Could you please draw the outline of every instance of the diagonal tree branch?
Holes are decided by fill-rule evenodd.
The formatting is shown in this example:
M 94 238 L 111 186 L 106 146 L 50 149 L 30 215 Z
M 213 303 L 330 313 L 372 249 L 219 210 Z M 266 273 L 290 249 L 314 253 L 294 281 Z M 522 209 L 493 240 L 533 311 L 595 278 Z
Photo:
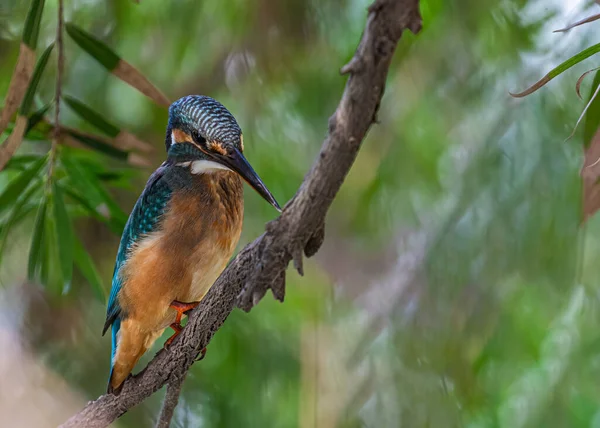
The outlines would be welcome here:
M 85 408 L 66 422 L 62 427 L 105 427 L 134 406 L 140 403 L 166 384 L 175 383 L 187 372 L 197 357 L 236 306 L 248 311 L 261 299 L 270 287 L 278 300 L 283 300 L 285 271 L 290 261 L 294 260 L 296 268 L 301 270 L 302 253 L 309 257 L 315 254 L 323 241 L 325 216 L 355 159 L 365 136 L 375 118 L 383 92 L 389 67 L 397 44 L 404 30 L 408 29 L 416 34 L 422 27 L 418 0 L 376 0 L 370 7 L 366 26 L 360 43 L 350 63 L 342 68 L 342 72 L 350 74 L 340 102 L 329 122 L 329 133 L 315 162 L 295 196 L 285 207 L 280 217 L 267 224 L 265 233 L 244 248 L 222 274 L 198 307 L 191 313 L 188 324 L 168 350 L 159 352 L 143 372 L 126 381 L 119 396 L 105 395 L 87 404 Z

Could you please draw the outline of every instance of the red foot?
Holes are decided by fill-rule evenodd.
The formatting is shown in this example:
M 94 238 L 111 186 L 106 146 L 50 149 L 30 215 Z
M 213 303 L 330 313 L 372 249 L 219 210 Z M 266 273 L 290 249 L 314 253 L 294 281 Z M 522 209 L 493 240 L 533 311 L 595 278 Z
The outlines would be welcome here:
M 183 328 L 181 325 L 181 319 L 185 313 L 195 308 L 200 302 L 185 303 L 174 300 L 170 305 L 170 307 L 177 311 L 176 321 L 169 326 L 174 330 L 174 334 L 165 342 L 164 347 L 166 349 L 181 332 Z M 205 349 L 203 355 L 204 357 Z
M 199 302 L 185 303 L 174 300 L 170 305 L 170 307 L 176 311 L 177 311 L 177 316 L 175 322 L 177 324 L 179 324 L 184 313 L 193 309 L 197 306 L 198 306 Z

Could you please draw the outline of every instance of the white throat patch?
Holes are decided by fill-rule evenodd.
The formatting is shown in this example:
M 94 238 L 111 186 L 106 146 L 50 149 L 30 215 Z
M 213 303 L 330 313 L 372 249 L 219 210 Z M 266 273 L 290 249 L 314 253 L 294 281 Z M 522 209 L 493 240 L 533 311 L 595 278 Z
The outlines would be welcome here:
M 216 170 L 226 170 L 230 171 L 230 169 L 225 166 L 213 161 L 207 160 L 198 160 L 190 162 L 182 162 L 175 165 L 183 167 L 190 167 L 191 174 L 195 174 L 209 173 Z

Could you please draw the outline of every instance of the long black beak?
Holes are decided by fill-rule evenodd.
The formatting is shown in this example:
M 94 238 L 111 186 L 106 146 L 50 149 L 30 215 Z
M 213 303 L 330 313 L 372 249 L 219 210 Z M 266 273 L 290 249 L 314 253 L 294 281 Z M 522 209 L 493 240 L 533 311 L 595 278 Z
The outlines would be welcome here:
M 281 208 L 269 190 L 244 156 L 238 149 L 234 149 L 234 151 L 227 155 L 223 155 L 212 153 L 213 156 L 217 158 L 219 162 L 225 165 L 237 173 L 269 203 L 281 213 Z

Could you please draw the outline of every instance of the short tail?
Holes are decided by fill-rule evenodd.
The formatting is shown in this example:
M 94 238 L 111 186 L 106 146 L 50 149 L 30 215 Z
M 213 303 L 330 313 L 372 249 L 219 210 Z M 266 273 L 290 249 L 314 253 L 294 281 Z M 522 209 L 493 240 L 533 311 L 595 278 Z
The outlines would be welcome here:
M 107 393 L 118 394 L 124 381 L 128 378 L 131 372 L 140 358 L 152 344 L 161 332 L 154 333 L 150 332 L 144 332 L 135 326 L 130 325 L 130 320 L 125 321 L 124 325 L 121 327 L 121 320 L 117 318 L 112 326 L 112 354 L 110 375 L 107 389 Z
M 108 383 L 107 388 L 107 393 L 113 393 L 117 392 L 113 386 L 113 378 L 115 358 L 116 353 L 118 344 L 118 335 L 121 325 L 121 321 L 119 317 L 113 321 L 111 335 L 111 339 L 112 348 L 111 353 L 110 370 Z M 106 331 L 107 327 L 106 325 L 104 331 Z

